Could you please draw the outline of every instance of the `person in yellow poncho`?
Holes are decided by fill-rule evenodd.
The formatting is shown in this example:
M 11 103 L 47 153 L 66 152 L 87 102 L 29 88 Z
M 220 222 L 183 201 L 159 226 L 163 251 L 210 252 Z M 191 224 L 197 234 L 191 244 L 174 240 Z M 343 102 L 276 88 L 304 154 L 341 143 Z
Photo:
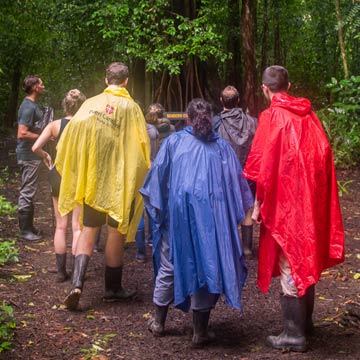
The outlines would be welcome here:
M 124 289 L 122 283 L 124 240 L 133 241 L 143 210 L 142 198 L 138 191 L 142 185 L 146 174 L 150 166 L 150 146 L 144 117 L 140 108 L 125 89 L 128 81 L 128 67 L 124 64 L 115 61 L 107 67 L 105 80 L 107 87 L 104 92 L 85 101 L 65 130 L 58 145 L 55 165 L 62 177 L 59 199 L 59 210 L 62 215 L 67 214 L 79 204 L 83 204 L 83 228 L 78 242 L 71 290 L 63 303 L 68 309 L 73 310 L 77 308 L 83 289 L 85 274 L 99 228 L 104 224 L 108 224 L 108 233 L 105 251 L 105 301 L 115 301 L 133 297 L 136 292 Z

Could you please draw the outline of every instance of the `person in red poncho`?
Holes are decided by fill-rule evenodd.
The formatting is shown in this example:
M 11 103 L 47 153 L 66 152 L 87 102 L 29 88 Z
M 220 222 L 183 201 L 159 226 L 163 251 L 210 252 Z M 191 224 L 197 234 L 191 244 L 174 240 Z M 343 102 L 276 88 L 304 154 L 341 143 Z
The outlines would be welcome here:
M 304 98 L 296 98 L 287 94 L 290 84 L 287 70 L 280 66 L 270 66 L 263 72 L 262 89 L 265 96 L 270 102 L 270 107 L 260 114 L 258 128 L 244 170 L 244 177 L 255 181 L 257 185 L 256 199 L 252 219 L 261 224 L 260 230 L 258 272 L 258 285 L 264 294 L 268 290 L 272 276 L 280 276 L 282 290 L 281 301 L 284 331 L 278 336 L 269 336 L 266 343 L 274 348 L 295 351 L 307 351 L 306 335 L 313 330 L 312 314 L 314 305 L 314 287 L 324 269 L 334 266 L 344 261 L 344 235 L 332 151 L 320 121 L 311 109 L 311 102 Z

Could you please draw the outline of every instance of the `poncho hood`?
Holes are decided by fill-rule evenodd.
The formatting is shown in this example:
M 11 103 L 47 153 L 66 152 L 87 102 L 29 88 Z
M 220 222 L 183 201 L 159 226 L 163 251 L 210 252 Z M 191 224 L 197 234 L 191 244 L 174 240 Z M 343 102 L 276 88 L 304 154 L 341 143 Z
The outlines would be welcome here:
M 291 96 L 286 93 L 276 93 L 273 97 L 271 103 L 270 108 L 282 108 L 287 110 L 295 114 L 302 116 L 309 114 L 311 111 L 312 106 L 310 101 L 305 98 L 296 98 Z
M 219 135 L 217 133 L 213 132 L 212 131 L 210 139 L 204 140 L 202 141 L 207 142 L 213 142 L 218 140 L 219 139 Z M 186 131 L 185 132 L 190 134 L 196 137 L 194 133 L 193 132 L 193 128 L 192 126 L 188 126 L 182 130 Z
M 252 142 L 254 137 L 257 126 L 257 119 L 243 112 L 241 108 L 235 108 L 223 111 L 213 119 L 214 130 L 224 139 L 229 142 L 238 157 L 242 166 L 244 166 Z

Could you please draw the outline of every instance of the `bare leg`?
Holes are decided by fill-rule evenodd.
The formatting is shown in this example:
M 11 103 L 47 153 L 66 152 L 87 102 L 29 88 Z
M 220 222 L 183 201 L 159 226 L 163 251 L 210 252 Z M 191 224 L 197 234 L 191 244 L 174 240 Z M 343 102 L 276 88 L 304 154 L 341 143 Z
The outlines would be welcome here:
M 79 237 L 77 245 L 76 254 L 76 255 L 85 254 L 89 256 L 91 256 L 93 252 L 93 249 L 96 238 L 96 235 L 99 229 L 99 227 L 91 227 L 83 226 L 83 228 Z
M 116 229 L 109 226 L 107 227 L 108 233 L 107 240 L 105 250 L 105 262 L 107 266 L 114 268 L 119 267 L 123 265 L 124 249 L 124 236 Z
M 79 206 L 74 209 L 72 213 L 72 232 L 73 236 L 72 247 L 72 254 L 75 255 L 76 253 L 78 241 L 81 233 L 81 229 L 79 220 L 82 206 L 79 205 Z
M 53 203 L 56 221 L 56 227 L 54 237 L 54 245 L 55 253 L 58 254 L 65 254 L 66 252 L 66 233 L 68 222 L 68 217 L 67 215 L 63 216 L 60 215 L 58 208 L 58 198 L 54 197 L 53 198 Z

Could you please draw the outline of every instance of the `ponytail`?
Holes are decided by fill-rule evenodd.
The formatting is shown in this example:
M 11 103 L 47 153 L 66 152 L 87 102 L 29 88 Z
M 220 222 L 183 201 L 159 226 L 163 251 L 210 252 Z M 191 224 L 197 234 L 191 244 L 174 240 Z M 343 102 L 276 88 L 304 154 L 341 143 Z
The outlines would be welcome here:
M 191 101 L 188 106 L 188 115 L 190 123 L 193 128 L 193 133 L 198 139 L 205 141 L 210 141 L 212 137 L 211 110 L 211 105 L 203 99 L 198 98 Z

